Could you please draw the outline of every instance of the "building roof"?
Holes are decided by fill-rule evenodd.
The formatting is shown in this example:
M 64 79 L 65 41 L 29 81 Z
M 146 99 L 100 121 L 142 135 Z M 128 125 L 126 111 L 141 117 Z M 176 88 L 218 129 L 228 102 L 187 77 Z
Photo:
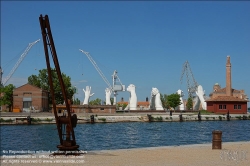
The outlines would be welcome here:
M 248 102 L 248 100 L 242 99 L 236 97 L 230 96 L 218 96 L 216 97 L 211 99 L 211 98 L 206 100 L 206 102 L 215 101 L 213 102 L 220 101 L 231 101 L 244 102 Z
M 26 84 L 25 84 L 21 86 L 14 89 L 16 92 L 16 90 L 20 90 L 20 89 L 29 87 L 29 90 L 38 90 L 47 91 L 45 90 L 44 90 L 34 85 L 32 85 L 28 83 Z
M 147 101 L 139 101 L 138 100 L 137 105 L 142 106 L 149 106 L 150 103 Z M 128 104 L 128 102 L 122 101 L 116 103 L 120 104 Z
M 138 104 L 136 105 L 144 106 L 148 106 L 149 104 L 149 102 L 147 101 L 140 101 L 136 103 Z
M 217 91 L 215 92 L 212 93 L 219 93 L 217 92 L 222 93 L 226 93 L 226 88 L 220 88 L 222 89 L 217 89 Z M 242 91 L 238 90 L 232 88 L 232 92 L 235 93 L 240 93 Z

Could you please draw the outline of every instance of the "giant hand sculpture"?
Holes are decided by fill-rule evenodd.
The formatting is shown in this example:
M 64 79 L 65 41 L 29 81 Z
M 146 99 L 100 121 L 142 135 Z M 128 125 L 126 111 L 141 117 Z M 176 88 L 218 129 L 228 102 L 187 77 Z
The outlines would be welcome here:
M 207 105 L 204 98 L 205 92 L 203 89 L 203 88 L 200 84 L 197 88 L 196 94 L 199 98 L 200 101 L 202 105 L 202 107 L 205 111 L 207 109 Z
M 160 98 L 160 94 L 158 89 L 153 87 L 151 93 L 151 102 L 153 103 L 154 101 L 155 109 L 158 110 L 164 110 L 162 106 L 162 103 Z
M 111 91 L 112 93 L 111 89 L 107 88 L 105 89 L 106 97 L 106 105 L 111 105 L 110 97 L 111 95 Z
M 181 95 L 180 96 L 180 98 L 181 104 L 179 106 L 180 111 L 181 110 L 184 110 L 184 106 L 182 97 L 184 96 L 183 91 L 179 89 L 177 92 L 177 94 Z
M 83 89 L 83 90 L 85 94 L 85 98 L 83 104 L 84 105 L 88 105 L 89 101 L 89 98 L 94 95 L 94 93 L 90 94 L 91 88 L 90 86 L 86 86 L 86 90 Z
M 193 100 L 194 102 L 193 106 L 193 110 L 199 111 L 197 110 L 199 110 L 201 101 L 200 100 L 198 96 L 195 96 Z
M 137 97 L 135 91 L 135 85 L 131 84 L 127 87 L 127 91 L 131 92 L 130 93 L 130 96 L 128 105 L 125 110 L 129 109 L 130 110 L 137 110 Z

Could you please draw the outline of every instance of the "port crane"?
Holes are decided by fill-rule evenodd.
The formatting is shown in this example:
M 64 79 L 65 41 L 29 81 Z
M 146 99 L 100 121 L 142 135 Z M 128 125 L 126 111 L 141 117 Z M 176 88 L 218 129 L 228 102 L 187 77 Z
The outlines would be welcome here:
M 27 47 L 24 52 L 23 52 L 18 60 L 10 72 L 4 80 L 3 79 L 2 85 L 4 86 L 8 81 L 17 69 L 18 68 L 20 64 L 28 53 L 32 47 L 33 46 L 41 40 L 39 39 L 31 43 L 29 43 Z M 2 81 L 2 69 L 0 69 L 1 71 L 0 70 L 1 79 Z
M 198 86 L 198 84 L 195 79 L 190 66 L 188 61 L 186 61 L 183 65 L 182 73 L 181 76 L 180 81 L 182 85 L 182 83 L 184 74 L 186 74 L 186 79 L 187 83 L 188 93 L 189 98 L 192 98 L 193 100 L 193 95 L 196 91 Z
M 186 74 L 187 84 L 188 90 L 188 94 L 189 98 L 194 99 L 195 103 L 194 102 L 193 110 L 199 110 L 200 106 L 200 104 L 202 105 L 202 109 L 206 110 L 207 106 L 206 108 L 205 97 L 205 90 L 204 92 L 202 86 L 197 83 L 195 79 L 190 66 L 187 60 L 183 65 L 183 68 L 181 78 L 181 84 L 183 79 L 184 73 Z M 193 95 L 196 94 L 196 96 Z
M 93 65 L 106 84 L 107 84 L 109 89 L 113 91 L 114 95 L 114 100 L 113 105 L 117 104 L 116 103 L 117 90 L 118 91 L 125 91 L 125 85 L 123 85 L 117 74 L 117 71 L 115 70 L 112 76 L 113 83 L 111 87 L 111 85 L 101 70 L 98 66 L 97 64 L 91 56 L 90 53 L 83 50 L 79 49 L 80 52 L 84 53 Z M 119 82 L 119 84 L 116 83 Z

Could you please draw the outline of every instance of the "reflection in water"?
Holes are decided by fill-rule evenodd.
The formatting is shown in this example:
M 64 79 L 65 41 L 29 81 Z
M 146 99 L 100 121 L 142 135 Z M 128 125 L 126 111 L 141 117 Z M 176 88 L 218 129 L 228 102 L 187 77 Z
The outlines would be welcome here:
M 250 141 L 250 126 L 249 121 L 241 121 L 212 121 L 190 122 L 173 122 L 137 123 L 111 123 L 89 124 L 78 124 L 75 129 L 75 133 L 77 144 L 79 144 L 81 150 L 92 150 L 115 149 L 122 149 L 144 147 L 149 147 L 190 144 L 211 143 L 212 139 L 212 130 L 222 130 L 222 142 L 246 141 Z M 48 125 L 5 125 L 1 126 L 1 150 L 49 150 L 53 151 L 57 150 L 56 146 L 60 143 L 55 124 Z

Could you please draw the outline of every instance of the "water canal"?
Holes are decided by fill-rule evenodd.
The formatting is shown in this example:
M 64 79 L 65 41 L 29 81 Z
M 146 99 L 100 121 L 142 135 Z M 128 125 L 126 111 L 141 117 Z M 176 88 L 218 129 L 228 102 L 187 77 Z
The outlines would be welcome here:
M 227 142 L 250 141 L 250 124 L 248 120 L 236 120 L 234 121 L 212 121 L 190 122 L 172 122 L 168 123 L 160 122 L 145 123 L 141 122 L 129 123 L 108 123 L 86 124 L 78 124 L 75 129 L 76 141 L 80 146 L 80 150 L 84 150 L 88 151 L 97 150 L 122 149 L 165 146 L 174 146 L 192 144 L 212 143 L 212 130 L 222 130 L 222 142 Z M 1 125 L 1 155 L 3 155 L 3 150 L 26 150 L 37 151 L 41 150 L 48 151 L 57 151 L 56 147 L 59 143 L 56 126 L 55 124 L 44 124 L 40 125 Z

